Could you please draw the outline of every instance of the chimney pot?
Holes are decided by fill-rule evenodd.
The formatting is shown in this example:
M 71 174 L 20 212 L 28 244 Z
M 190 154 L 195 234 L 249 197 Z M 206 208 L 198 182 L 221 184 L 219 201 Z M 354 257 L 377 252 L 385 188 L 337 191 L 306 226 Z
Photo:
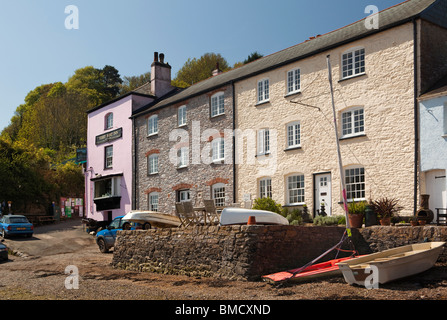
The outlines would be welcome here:
M 154 52 L 154 62 L 158 62 L 158 56 L 159 58 L 158 52 Z
M 164 64 L 164 54 L 162 53 L 160 53 L 159 58 L 160 58 L 160 62 Z

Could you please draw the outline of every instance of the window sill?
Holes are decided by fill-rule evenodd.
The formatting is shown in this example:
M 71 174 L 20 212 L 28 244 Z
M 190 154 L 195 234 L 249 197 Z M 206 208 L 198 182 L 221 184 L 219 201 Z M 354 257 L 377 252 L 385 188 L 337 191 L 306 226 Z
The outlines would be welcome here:
M 286 204 L 281 207 L 291 207 L 304 206 L 305 204 L 305 202 L 299 202 L 301 203 L 298 203 Z
M 270 152 L 265 152 L 267 153 L 259 153 L 255 155 L 255 157 L 268 156 L 270 155 Z
M 341 79 L 337 82 L 341 82 L 349 80 L 355 78 L 359 77 L 366 76 L 366 72 L 365 72 L 358 74 L 354 75 L 344 78 Z
M 266 101 L 261 101 L 256 103 L 255 105 L 256 107 L 259 106 L 267 104 L 271 103 L 270 102 L 270 100 L 264 100 Z
M 300 95 L 302 93 L 301 90 L 297 90 L 299 91 L 294 91 L 286 94 L 284 97 L 287 98 L 293 96 Z
M 301 149 L 301 146 L 292 146 L 294 147 L 289 147 L 285 149 L 284 150 L 284 151 L 299 150 Z
M 345 140 L 356 138 L 362 137 L 366 137 L 366 134 L 365 133 L 361 133 L 359 134 L 350 136 L 340 137 L 339 139 L 340 141 Z
M 217 165 L 224 164 L 224 159 L 215 159 L 217 160 L 212 160 L 211 164 Z
M 147 138 L 152 138 L 150 137 L 158 136 L 158 132 L 156 133 L 154 133 L 147 135 Z
M 354 202 L 368 201 L 365 199 L 367 198 L 355 198 L 357 199 L 352 200 L 354 199 L 348 199 L 347 202 L 348 204 Z M 337 203 L 342 205 L 344 204 L 343 200 L 341 201 L 340 201 Z
M 188 165 L 181 165 L 183 166 L 178 166 L 177 169 L 178 170 L 184 169 L 188 167 Z
M 178 125 L 178 128 L 182 128 L 187 126 L 186 122 L 185 124 Z
M 156 172 L 152 173 L 148 173 L 147 176 L 154 176 L 159 174 L 159 172 Z
M 211 119 L 217 118 L 221 116 L 224 116 L 226 114 L 224 113 L 219 113 L 221 114 L 211 115 L 210 116 Z

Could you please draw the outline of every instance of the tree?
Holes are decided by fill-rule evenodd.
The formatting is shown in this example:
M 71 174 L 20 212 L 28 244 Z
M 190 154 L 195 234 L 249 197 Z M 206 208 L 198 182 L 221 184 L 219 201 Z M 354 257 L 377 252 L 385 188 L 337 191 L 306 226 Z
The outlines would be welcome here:
M 252 53 L 247 57 L 248 58 L 244 60 L 243 64 L 247 64 L 256 60 L 263 57 L 263 55 L 259 53 L 256 51 Z
M 124 94 L 130 92 L 143 85 L 151 81 L 151 75 L 150 71 L 145 73 L 138 76 L 125 76 L 123 81 L 120 86 L 120 94 Z
M 219 54 L 211 53 L 206 53 L 198 59 L 194 58 L 194 59 L 189 58 L 178 72 L 176 77 L 173 81 L 181 83 L 182 82 L 191 85 L 198 82 L 206 79 L 212 76 L 212 73 L 218 66 L 221 71 L 227 71 L 229 68 L 227 61 Z

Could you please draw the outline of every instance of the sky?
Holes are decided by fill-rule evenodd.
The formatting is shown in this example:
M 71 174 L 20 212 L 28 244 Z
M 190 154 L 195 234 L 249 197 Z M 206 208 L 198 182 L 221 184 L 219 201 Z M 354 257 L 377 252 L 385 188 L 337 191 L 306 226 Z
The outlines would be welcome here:
M 0 131 L 8 125 L 17 107 L 23 103 L 27 94 L 39 85 L 57 82 L 67 82 L 77 69 L 87 66 L 102 68 L 106 65 L 114 66 L 119 72 L 121 77 L 139 75 L 149 71 L 155 52 L 165 53 L 165 59 L 172 67 L 172 79 L 188 58 L 198 58 L 208 52 L 219 53 L 232 65 L 247 58 L 249 54 L 256 51 L 264 55 L 271 54 L 302 42 L 312 36 L 329 32 L 369 16 L 365 9 L 369 5 L 375 5 L 380 11 L 404 1 L 402 0 L 228 0 L 224 1 L 204 0 L 0 0 Z M 74 11 L 65 11 L 67 6 L 77 6 L 78 29 L 66 28 L 67 22 L 73 23 Z

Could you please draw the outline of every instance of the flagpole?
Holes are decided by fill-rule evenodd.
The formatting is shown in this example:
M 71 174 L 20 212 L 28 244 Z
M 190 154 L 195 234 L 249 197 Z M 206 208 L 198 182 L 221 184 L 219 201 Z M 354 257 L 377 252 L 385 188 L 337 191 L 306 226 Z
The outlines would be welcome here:
M 345 176 L 344 174 L 340 148 L 338 132 L 335 107 L 333 87 L 331 66 L 330 59 L 330 55 L 327 55 L 327 63 L 329 76 L 329 80 L 331 92 L 331 97 L 333 113 L 334 125 L 336 139 L 337 147 L 338 159 L 340 175 L 342 191 L 344 209 L 345 213 L 346 226 L 347 232 L 349 237 L 351 237 L 351 227 L 349 222 L 348 213 L 347 198 L 345 182 Z

